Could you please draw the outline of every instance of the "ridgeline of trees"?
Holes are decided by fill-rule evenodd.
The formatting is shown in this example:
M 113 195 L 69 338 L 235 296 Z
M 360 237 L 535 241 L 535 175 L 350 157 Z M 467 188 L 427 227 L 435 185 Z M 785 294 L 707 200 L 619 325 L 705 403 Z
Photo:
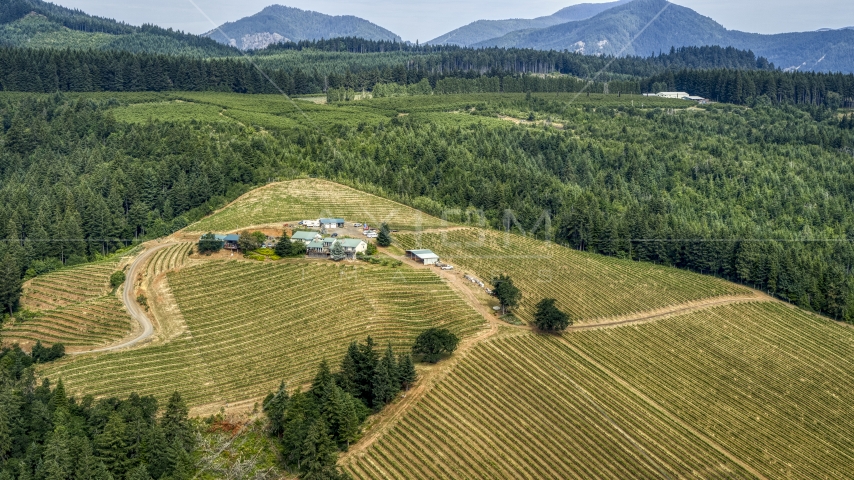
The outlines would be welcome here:
M 337 373 L 332 373 L 325 359 L 320 365 L 310 388 L 306 393 L 298 390 L 291 396 L 283 382 L 277 392 L 268 395 L 263 402 L 263 409 L 269 421 L 269 433 L 280 441 L 285 465 L 292 471 L 299 472 L 304 479 L 328 479 L 349 478 L 336 469 L 337 452 L 347 449 L 359 436 L 362 424 L 372 411 L 377 412 L 394 399 L 401 390 L 407 389 L 417 380 L 414 366 L 410 355 L 395 357 L 389 344 L 381 355 L 375 350 L 372 338 L 368 337 L 365 343 L 352 342 Z
M 195 470 L 191 455 L 197 439 L 188 417 L 188 410 L 178 393 L 173 394 L 164 410 L 160 410 L 155 398 L 133 394 L 125 400 L 109 398 L 96 401 L 91 397 L 77 399 L 67 394 L 61 381 L 53 388 L 47 379 L 39 385 L 35 384 L 32 358 L 17 347 L 0 349 L 0 479 L 82 479 L 101 480 L 120 479 L 139 480 L 162 479 L 176 480 L 192 478 Z

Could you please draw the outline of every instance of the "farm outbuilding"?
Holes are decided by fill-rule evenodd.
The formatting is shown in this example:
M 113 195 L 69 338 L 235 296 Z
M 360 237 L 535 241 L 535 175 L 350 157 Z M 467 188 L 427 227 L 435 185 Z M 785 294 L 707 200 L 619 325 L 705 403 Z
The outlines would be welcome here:
M 418 261 L 426 265 L 432 265 L 439 261 L 439 256 L 430 250 L 424 249 L 418 250 L 407 250 L 406 253 L 407 257 Z
M 238 250 L 238 246 L 239 234 L 228 234 L 223 237 L 223 244 L 225 249 L 232 250 Z
M 319 221 L 321 227 L 326 229 L 335 228 L 343 228 L 345 225 L 345 220 L 342 218 L 320 218 Z

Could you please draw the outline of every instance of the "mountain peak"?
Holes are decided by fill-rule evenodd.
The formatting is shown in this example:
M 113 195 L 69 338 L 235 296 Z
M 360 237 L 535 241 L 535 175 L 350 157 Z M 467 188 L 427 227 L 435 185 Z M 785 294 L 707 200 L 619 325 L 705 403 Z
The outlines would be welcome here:
M 256 14 L 233 22 L 229 22 L 203 35 L 222 43 L 227 43 L 244 50 L 263 48 L 271 44 L 286 41 L 316 40 L 324 38 L 345 37 L 358 37 L 370 40 L 401 41 L 399 36 L 371 22 L 352 15 L 333 16 L 313 11 L 275 4 L 267 7 Z

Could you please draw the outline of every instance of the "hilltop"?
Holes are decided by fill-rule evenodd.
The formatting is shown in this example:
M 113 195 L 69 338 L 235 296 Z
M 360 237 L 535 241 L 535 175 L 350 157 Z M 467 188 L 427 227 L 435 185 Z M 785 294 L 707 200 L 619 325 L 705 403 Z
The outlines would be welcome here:
M 452 45 L 467 46 L 502 36 L 515 31 L 538 29 L 573 21 L 584 20 L 616 6 L 624 4 L 633 0 L 621 0 L 607 3 L 583 3 L 566 7 L 551 15 L 529 19 L 483 20 L 479 20 L 451 31 L 425 43 L 436 45 Z
M 236 50 L 202 37 L 152 25 L 134 26 L 106 18 L 89 15 L 79 10 L 66 8 L 40 0 L 11 0 L 0 3 L 0 45 L 39 48 L 114 50 L 191 56 L 195 57 L 228 56 L 237 54 Z
M 728 30 L 713 20 L 690 9 L 661 0 L 635 0 L 628 3 L 612 7 L 588 19 L 563 23 L 543 28 L 514 31 L 498 37 L 475 43 L 474 47 L 530 48 L 542 50 L 568 50 L 590 55 L 626 55 L 647 56 L 676 47 L 709 45 L 728 46 L 752 51 L 784 69 L 830 72 L 835 71 L 854 72 L 854 58 L 850 55 L 854 47 L 854 30 L 842 29 L 838 30 L 766 35 Z
M 401 37 L 371 22 L 351 15 L 335 16 L 279 5 L 271 5 L 254 15 L 232 22 L 226 23 L 202 35 L 218 42 L 236 47 L 242 50 L 262 49 L 271 44 L 282 42 L 293 42 L 341 37 L 358 37 L 362 39 L 401 42 Z

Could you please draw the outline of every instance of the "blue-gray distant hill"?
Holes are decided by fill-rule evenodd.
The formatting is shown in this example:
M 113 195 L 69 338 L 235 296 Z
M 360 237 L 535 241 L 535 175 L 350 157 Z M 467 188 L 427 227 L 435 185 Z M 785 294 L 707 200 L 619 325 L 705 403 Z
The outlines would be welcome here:
M 710 45 L 728 46 L 751 51 L 766 58 L 780 68 L 807 71 L 831 71 L 854 72 L 854 30 L 847 29 L 767 35 L 728 30 L 713 20 L 690 9 L 661 0 L 635 0 L 628 3 L 610 8 L 588 19 L 564 23 L 543 28 L 515 31 L 499 37 L 473 44 L 474 48 L 495 46 L 549 50 L 568 50 L 591 55 L 629 55 L 646 56 L 663 51 L 669 51 L 671 47 Z
M 401 41 L 400 37 L 392 32 L 361 18 L 353 16 L 332 16 L 316 12 L 278 5 L 272 5 L 253 15 L 233 22 L 229 22 L 203 35 L 221 43 L 231 45 L 243 50 L 260 49 L 274 43 L 290 41 L 315 40 L 342 37 L 357 37 L 372 40 Z
M 467 46 L 502 36 L 515 31 L 537 29 L 544 28 L 568 22 L 588 19 L 608 9 L 630 2 L 632 0 L 621 0 L 612 2 L 595 4 L 587 3 L 573 5 L 562 9 L 552 15 L 529 19 L 483 20 L 479 20 L 451 31 L 426 43 L 434 45 L 452 45 Z

